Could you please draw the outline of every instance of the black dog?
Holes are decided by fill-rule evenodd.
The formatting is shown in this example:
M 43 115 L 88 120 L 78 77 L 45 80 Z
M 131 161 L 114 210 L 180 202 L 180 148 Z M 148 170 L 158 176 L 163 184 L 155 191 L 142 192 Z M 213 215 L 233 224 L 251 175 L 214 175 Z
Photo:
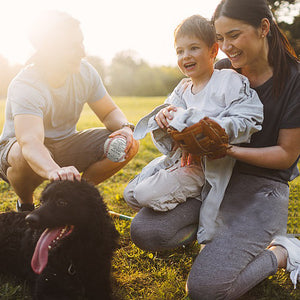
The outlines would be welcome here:
M 0 273 L 13 275 L 18 278 L 27 281 L 31 289 L 33 299 L 43 300 L 48 299 L 56 300 L 79 299 L 111 299 L 110 269 L 113 252 L 117 245 L 118 234 L 108 214 L 107 209 L 97 189 L 86 182 L 56 181 L 49 184 L 42 193 L 40 201 L 42 206 L 29 214 L 12 212 L 0 214 Z

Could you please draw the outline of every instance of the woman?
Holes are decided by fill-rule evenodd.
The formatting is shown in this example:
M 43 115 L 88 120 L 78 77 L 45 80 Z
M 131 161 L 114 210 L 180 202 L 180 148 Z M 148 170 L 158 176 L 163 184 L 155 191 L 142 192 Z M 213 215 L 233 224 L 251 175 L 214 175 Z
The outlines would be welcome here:
M 245 293 L 268 276 L 275 273 L 279 267 L 286 267 L 293 275 L 293 282 L 297 283 L 300 260 L 300 242 L 295 239 L 289 239 L 281 235 L 286 233 L 289 193 L 288 182 L 298 176 L 297 164 L 300 151 L 300 120 L 299 116 L 300 106 L 300 84 L 299 63 L 285 38 L 280 32 L 272 17 L 272 14 L 265 0 L 225 0 L 218 5 L 213 18 L 220 48 L 228 55 L 229 60 L 218 63 L 218 68 L 232 67 L 249 78 L 251 85 L 257 92 L 264 105 L 264 116 L 263 131 L 253 134 L 250 144 L 232 147 L 227 153 L 238 160 L 223 199 L 219 215 L 220 225 L 212 240 L 207 243 L 194 262 L 187 283 L 188 293 L 191 299 L 236 299 Z M 191 199 L 167 213 L 159 213 L 147 208 L 142 208 L 133 221 L 131 227 L 132 240 L 140 247 L 149 250 L 160 250 L 169 249 L 188 243 L 194 239 L 201 205 L 197 200 Z M 164 118 L 161 114 L 158 118 Z M 266 249 L 272 243 L 271 247 Z

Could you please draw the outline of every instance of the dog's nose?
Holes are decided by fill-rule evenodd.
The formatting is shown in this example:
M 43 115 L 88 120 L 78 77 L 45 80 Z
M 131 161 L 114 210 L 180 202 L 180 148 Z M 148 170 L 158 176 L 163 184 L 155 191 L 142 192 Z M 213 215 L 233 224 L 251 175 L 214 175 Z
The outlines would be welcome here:
M 37 227 L 39 223 L 40 219 L 38 215 L 32 213 L 28 215 L 27 215 L 25 219 L 27 223 L 28 223 L 30 227 Z

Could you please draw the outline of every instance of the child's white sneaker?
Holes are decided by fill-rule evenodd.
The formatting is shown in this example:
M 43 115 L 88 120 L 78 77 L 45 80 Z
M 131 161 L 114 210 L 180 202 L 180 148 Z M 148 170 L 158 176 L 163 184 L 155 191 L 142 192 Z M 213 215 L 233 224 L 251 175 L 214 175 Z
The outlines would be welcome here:
M 286 270 L 290 272 L 290 278 L 294 285 L 294 289 L 295 288 L 298 280 L 300 283 L 300 241 L 296 238 L 289 238 L 285 236 L 278 236 L 276 237 L 275 237 L 270 246 L 274 246 L 278 245 L 284 247 L 287 251 L 288 253 Z

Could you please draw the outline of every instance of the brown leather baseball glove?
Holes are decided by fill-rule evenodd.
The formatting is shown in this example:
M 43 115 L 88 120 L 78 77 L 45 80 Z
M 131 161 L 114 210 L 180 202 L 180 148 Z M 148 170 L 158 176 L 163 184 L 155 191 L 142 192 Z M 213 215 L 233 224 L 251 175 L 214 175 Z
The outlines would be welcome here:
M 226 156 L 227 149 L 229 148 L 229 139 L 227 134 L 223 128 L 216 122 L 208 117 L 205 117 L 197 123 L 191 126 L 186 128 L 181 132 L 171 128 L 168 129 L 168 132 L 171 136 L 177 145 L 189 153 L 202 156 L 206 156 L 211 159 L 217 159 Z

